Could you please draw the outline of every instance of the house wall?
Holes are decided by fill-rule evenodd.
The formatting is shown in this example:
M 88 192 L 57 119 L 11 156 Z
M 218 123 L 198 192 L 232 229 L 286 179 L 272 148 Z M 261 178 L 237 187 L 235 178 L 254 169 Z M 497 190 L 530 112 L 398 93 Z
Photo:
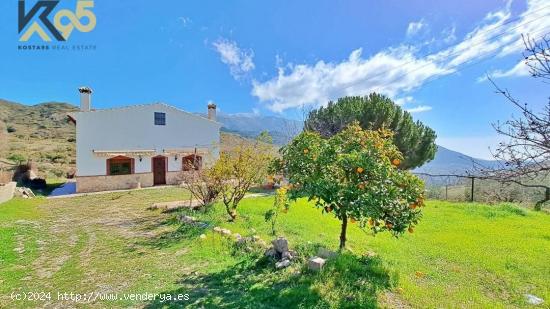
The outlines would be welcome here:
M 106 175 L 106 161 L 109 157 L 104 157 L 94 154 L 93 150 L 140 150 L 155 149 L 155 154 L 148 156 L 142 156 L 141 162 L 137 156 L 132 156 L 135 160 L 135 173 L 152 173 L 151 158 L 157 155 L 163 155 L 165 149 L 176 149 L 198 147 L 210 147 L 210 155 L 205 157 L 205 164 L 209 164 L 219 156 L 220 124 L 160 103 L 159 104 L 135 106 L 126 108 L 79 112 L 75 114 L 77 140 L 76 144 L 77 162 L 77 177 Z M 181 171 L 181 159 L 175 160 L 173 155 L 167 158 L 168 166 L 168 171 Z M 154 125 L 154 112 L 166 112 L 166 126 Z
M 16 187 L 16 182 L 10 182 L 4 185 L 0 185 L 0 204 L 1 204 L 10 200 L 13 198 L 15 189 Z
M 167 167 L 166 180 L 167 184 L 180 184 L 179 175 L 182 169 L 181 154 L 176 160 L 174 155 L 166 155 L 164 150 L 188 148 L 209 148 L 209 155 L 203 156 L 203 164 L 208 165 L 219 157 L 220 130 L 221 124 L 180 110 L 161 103 L 156 104 L 133 106 L 126 108 L 101 110 L 75 113 L 77 142 L 76 141 L 77 167 L 76 177 L 77 187 L 77 192 L 89 192 L 111 190 L 130 189 L 139 186 L 144 187 L 153 186 L 152 157 L 159 155 L 167 156 Z M 107 175 L 107 156 L 98 155 L 95 151 L 154 150 L 154 154 L 138 156 L 130 155 L 125 155 L 134 158 L 134 174 L 126 175 Z M 154 112 L 164 112 L 166 116 L 166 126 L 154 125 Z
M 81 176 L 76 178 L 76 192 L 81 193 L 116 190 L 133 189 L 140 187 L 150 187 L 154 185 L 153 182 L 154 178 L 153 173 L 149 172 L 149 173 L 138 173 L 127 175 L 92 176 Z M 166 183 L 169 185 L 181 185 L 181 171 L 166 172 Z

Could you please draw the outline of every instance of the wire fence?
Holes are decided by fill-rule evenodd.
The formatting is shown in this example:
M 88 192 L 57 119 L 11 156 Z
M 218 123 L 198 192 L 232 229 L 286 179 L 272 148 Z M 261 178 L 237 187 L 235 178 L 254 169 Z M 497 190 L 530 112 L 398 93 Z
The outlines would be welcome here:
M 451 174 L 441 175 L 437 175 L 425 173 L 413 173 L 425 181 L 426 187 L 427 198 L 433 199 L 453 201 L 462 201 L 488 203 L 509 202 L 533 204 L 543 199 L 546 193 L 544 189 L 526 187 L 513 183 L 502 183 L 495 180 L 487 179 L 481 177 L 466 175 L 455 175 Z

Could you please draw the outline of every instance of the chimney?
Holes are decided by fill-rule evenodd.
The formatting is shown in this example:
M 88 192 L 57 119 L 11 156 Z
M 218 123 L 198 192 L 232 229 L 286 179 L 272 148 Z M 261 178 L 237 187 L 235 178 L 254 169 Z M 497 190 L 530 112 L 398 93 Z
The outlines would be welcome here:
M 78 89 L 80 93 L 80 107 L 81 111 L 90 111 L 91 109 L 91 99 L 92 89 L 88 87 L 81 87 Z
M 212 102 L 208 104 L 208 119 L 215 121 L 216 121 L 216 111 L 217 105 Z

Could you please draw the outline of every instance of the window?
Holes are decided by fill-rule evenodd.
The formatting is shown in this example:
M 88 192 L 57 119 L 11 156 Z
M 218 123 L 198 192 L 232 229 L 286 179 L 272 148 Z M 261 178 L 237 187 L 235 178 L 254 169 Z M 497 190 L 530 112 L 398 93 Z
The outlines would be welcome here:
M 107 160 L 107 174 L 110 175 L 124 175 L 131 174 L 133 173 L 134 163 L 134 159 L 126 157 L 120 156 L 119 156 Z
M 185 157 L 182 159 L 182 165 L 183 163 L 182 170 L 185 171 L 198 170 L 202 168 L 202 157 L 200 156 L 194 155 L 190 155 Z
M 166 114 L 161 112 L 155 112 L 154 115 L 154 124 L 157 125 L 166 125 Z

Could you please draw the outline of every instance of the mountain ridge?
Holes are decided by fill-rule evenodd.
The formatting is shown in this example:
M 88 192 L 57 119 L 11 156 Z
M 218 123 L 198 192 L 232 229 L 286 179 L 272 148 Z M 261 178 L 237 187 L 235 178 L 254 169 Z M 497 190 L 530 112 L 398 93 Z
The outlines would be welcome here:
M 74 166 L 74 148 L 75 130 L 74 126 L 66 121 L 66 113 L 78 110 L 76 106 L 63 102 L 45 102 L 33 105 L 27 105 L 7 100 L 0 99 L 0 139 L 7 139 L 8 143 L 0 143 L 0 158 L 7 158 L 15 154 L 23 154 L 45 164 L 48 170 L 53 170 L 57 176 L 62 175 L 62 171 Z M 218 121 L 223 124 L 222 131 L 228 133 L 236 134 L 242 137 L 250 139 L 256 138 L 263 131 L 267 131 L 271 134 L 276 145 L 284 145 L 302 130 L 302 122 L 275 116 L 267 116 L 248 114 L 230 114 L 218 113 Z M 439 145 L 435 158 L 422 166 L 413 170 L 413 172 L 435 174 L 463 174 L 472 170 L 474 163 L 490 167 L 495 166 L 499 161 L 477 159 Z M 223 140 L 227 142 L 239 140 L 239 138 L 224 134 Z

